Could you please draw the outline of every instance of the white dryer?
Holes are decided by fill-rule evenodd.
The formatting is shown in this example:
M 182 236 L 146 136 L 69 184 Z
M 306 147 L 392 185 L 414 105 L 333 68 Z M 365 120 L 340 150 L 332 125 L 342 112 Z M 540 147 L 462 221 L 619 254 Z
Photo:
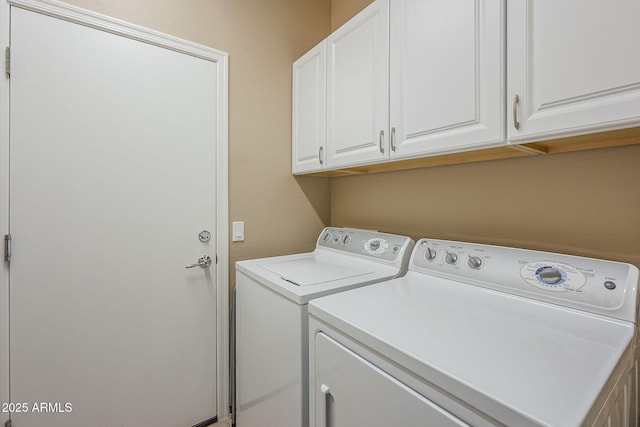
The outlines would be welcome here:
M 638 426 L 637 268 L 630 264 L 526 250 L 450 241 L 422 239 L 416 245 L 405 277 L 311 301 L 309 305 L 310 327 L 310 414 L 311 427 L 393 426 L 545 426 L 566 427 L 589 426 Z
M 371 231 L 330 227 L 320 234 L 314 252 L 236 262 L 235 353 L 236 386 L 235 417 L 238 427 L 268 426 L 299 427 L 308 426 L 308 322 L 307 303 L 315 298 L 402 276 L 406 273 L 414 242 L 407 237 Z

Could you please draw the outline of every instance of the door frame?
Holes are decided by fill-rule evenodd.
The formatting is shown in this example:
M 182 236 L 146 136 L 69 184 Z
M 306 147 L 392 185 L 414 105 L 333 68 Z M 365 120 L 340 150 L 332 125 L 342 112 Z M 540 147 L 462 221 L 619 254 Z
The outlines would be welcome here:
M 229 243 L 228 194 L 228 53 L 90 11 L 53 0 L 0 0 L 0 27 L 6 30 L 0 32 L 0 46 L 4 65 L 5 61 L 5 48 L 10 45 L 10 7 L 14 6 L 111 33 L 213 62 L 217 65 L 217 84 L 216 199 L 216 244 L 217 266 L 216 271 L 217 327 L 217 419 L 229 418 Z M 9 149 L 10 81 L 3 67 L 0 86 L 0 237 L 3 241 L 9 229 Z M 2 267 L 0 273 L 0 404 L 9 400 L 9 265 L 4 259 L 4 246 L 2 251 Z M 3 425 L 9 418 L 9 414 L 0 411 L 0 421 Z

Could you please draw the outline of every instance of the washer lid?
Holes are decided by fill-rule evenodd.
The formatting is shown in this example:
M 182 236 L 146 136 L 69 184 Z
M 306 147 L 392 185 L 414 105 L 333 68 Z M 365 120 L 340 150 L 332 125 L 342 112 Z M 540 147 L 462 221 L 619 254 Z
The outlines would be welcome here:
M 627 358 L 635 329 L 633 324 L 454 281 L 409 271 L 405 277 L 310 301 L 309 313 L 429 383 L 506 425 L 531 426 L 580 426 L 623 355 Z
M 263 286 L 267 287 L 299 304 L 306 304 L 310 299 L 353 288 L 397 277 L 404 273 L 401 269 L 388 263 L 372 261 L 358 257 L 327 250 L 317 250 L 311 253 L 298 254 L 242 261 L 236 262 L 236 270 L 240 273 L 244 274 Z
M 331 263 L 312 257 L 294 259 L 289 259 L 268 261 L 268 260 L 257 265 L 278 275 L 285 280 L 299 286 L 310 286 L 343 279 L 349 279 L 367 275 L 373 273 L 373 269 L 368 266 L 361 265 L 357 268 L 353 266 L 342 264 Z

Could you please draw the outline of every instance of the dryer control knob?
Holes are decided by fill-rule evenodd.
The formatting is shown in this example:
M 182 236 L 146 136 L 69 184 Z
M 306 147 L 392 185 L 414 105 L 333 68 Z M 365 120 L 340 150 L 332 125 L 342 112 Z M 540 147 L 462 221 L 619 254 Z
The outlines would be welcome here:
M 445 256 L 445 262 L 448 264 L 453 265 L 457 263 L 458 261 L 458 254 L 451 252 L 447 252 Z
M 551 284 L 552 285 L 557 283 L 562 280 L 563 276 L 562 277 L 562 272 L 555 268 L 551 267 L 545 267 L 537 273 L 537 274 L 541 281 L 547 284 Z
M 483 260 L 481 257 L 477 256 L 469 255 L 468 259 L 467 260 L 467 266 L 473 270 L 477 270 L 481 268 L 483 264 Z
M 424 255 L 425 260 L 432 261 L 436 259 L 437 253 L 434 249 L 430 248 L 426 248 Z

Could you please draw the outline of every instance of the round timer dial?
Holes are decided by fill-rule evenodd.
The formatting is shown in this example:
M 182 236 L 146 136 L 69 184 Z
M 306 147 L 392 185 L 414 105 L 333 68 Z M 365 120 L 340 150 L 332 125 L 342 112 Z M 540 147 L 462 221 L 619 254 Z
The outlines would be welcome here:
M 562 292 L 571 291 L 582 292 L 580 289 L 586 284 L 586 278 L 583 273 L 574 267 L 567 264 L 549 261 L 540 261 L 538 262 L 531 262 L 523 266 L 521 270 L 521 277 L 530 284 L 537 288 L 549 291 Z
M 548 285 L 559 285 L 565 281 L 566 281 L 566 272 L 556 267 L 545 266 L 540 268 L 536 271 L 536 276 L 541 283 Z
M 389 242 L 382 238 L 373 238 L 364 242 L 364 251 L 370 254 L 375 255 L 379 255 L 385 252 L 389 247 Z

